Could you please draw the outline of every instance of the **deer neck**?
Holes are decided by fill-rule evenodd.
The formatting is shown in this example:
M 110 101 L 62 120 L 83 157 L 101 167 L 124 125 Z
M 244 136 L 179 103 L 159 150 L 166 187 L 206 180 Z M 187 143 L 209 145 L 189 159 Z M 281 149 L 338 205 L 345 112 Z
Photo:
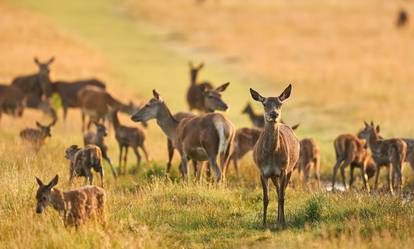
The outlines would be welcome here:
M 58 211 L 64 211 L 65 207 L 64 203 L 63 192 L 58 189 L 56 189 L 54 188 L 51 193 L 50 196 L 50 202 L 53 208 Z
M 280 122 L 272 123 L 273 122 L 268 122 L 266 121 L 265 123 L 264 134 L 263 133 L 264 149 L 267 151 L 273 151 L 278 148 L 280 147 L 279 136 Z
M 163 131 L 168 137 L 170 140 L 175 141 L 176 139 L 176 130 L 178 126 L 179 122 L 174 118 L 169 109 L 166 105 L 167 104 L 163 103 L 158 113 L 157 118 L 157 123 Z
M 118 116 L 116 112 L 114 112 L 112 117 L 112 121 L 114 129 L 115 130 L 117 130 L 120 126 L 120 124 Z

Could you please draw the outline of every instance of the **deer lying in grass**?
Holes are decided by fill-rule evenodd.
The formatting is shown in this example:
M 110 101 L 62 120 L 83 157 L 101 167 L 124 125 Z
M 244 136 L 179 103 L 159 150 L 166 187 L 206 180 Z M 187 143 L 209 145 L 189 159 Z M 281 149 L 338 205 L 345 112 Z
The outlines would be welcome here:
M 58 184 L 58 174 L 49 183 L 45 185 L 40 179 L 36 177 L 36 180 L 39 186 L 36 195 L 37 204 L 36 205 L 36 213 L 40 214 L 43 213 L 46 207 L 50 205 L 63 216 L 64 226 L 75 226 L 77 227 L 90 220 L 95 220 L 103 224 L 105 223 L 105 203 L 106 197 L 105 190 L 96 186 L 87 186 L 64 192 L 54 187 Z
M 114 169 L 110 159 L 107 153 L 108 148 L 107 147 L 104 141 L 104 137 L 108 136 L 107 135 L 106 129 L 104 125 L 94 122 L 94 124 L 96 128 L 96 132 L 92 132 L 90 131 L 84 134 L 83 141 L 84 139 L 84 146 L 91 145 L 95 145 L 99 147 L 102 153 L 102 157 L 107 161 L 111 168 L 112 173 L 114 177 L 116 177 L 116 173 Z
M 93 86 L 105 90 L 106 88 L 105 84 L 101 81 L 96 79 L 87 79 L 85 80 L 81 80 L 72 82 L 58 81 L 51 84 L 52 92 L 56 93 L 60 96 L 62 104 L 63 114 L 63 119 L 66 120 L 68 108 L 80 108 L 80 105 L 78 97 L 80 90 L 84 87 L 89 86 Z
M 40 124 L 39 122 L 36 122 L 36 127 L 37 125 L 38 129 L 28 128 L 24 129 L 20 132 L 20 136 L 23 141 L 28 143 L 32 145 L 35 150 L 39 150 L 44 144 L 47 137 L 51 137 L 51 129 L 55 124 L 57 120 L 55 118 L 50 124 L 45 126 Z
M 81 89 L 78 94 L 79 102 L 81 107 L 82 115 L 82 130 L 84 130 L 84 125 L 85 115 L 88 115 L 90 118 L 87 128 L 89 129 L 90 125 L 93 121 L 98 122 L 105 119 L 112 111 L 117 110 L 124 113 L 131 115 L 137 111 L 137 107 L 131 102 L 127 105 L 119 101 L 114 98 L 107 92 L 101 89 L 96 87 L 89 86 Z
M 396 177 L 397 183 L 396 185 L 398 193 L 401 193 L 402 183 L 402 164 L 405 160 L 407 151 L 407 144 L 403 140 L 398 138 L 388 139 L 382 139 L 379 134 L 380 130 L 379 124 L 375 127 L 373 122 L 370 124 L 364 122 L 365 128 L 358 133 L 358 137 L 366 140 L 368 145 L 371 150 L 373 159 L 375 161 L 377 168 L 375 177 L 375 181 L 374 190 L 377 192 L 380 169 L 383 165 L 387 167 L 387 178 L 388 188 L 391 193 L 393 193 L 392 175 L 394 174 Z M 391 173 L 391 164 L 392 166 L 393 173 Z
M 285 191 L 293 171 L 299 159 L 300 148 L 300 144 L 292 129 L 284 124 L 280 123 L 282 104 L 289 98 L 292 87 L 290 84 L 278 97 L 264 97 L 254 90 L 250 88 L 250 92 L 253 99 L 263 104 L 264 111 L 265 127 L 254 147 L 253 157 L 255 162 L 259 169 L 263 191 L 263 203 L 264 207 L 263 216 L 263 225 L 267 227 L 267 209 L 269 200 L 268 197 L 268 179 L 270 178 L 275 186 L 278 194 L 278 225 L 286 226 L 284 210 L 285 196 Z
M 174 118 L 166 104 L 157 92 L 153 89 L 153 98 L 142 108 L 138 112 L 132 116 L 132 120 L 136 122 L 145 121 L 152 119 L 156 119 L 158 124 L 163 131 L 173 143 L 175 148 L 179 151 L 181 158 L 181 163 L 180 170 L 185 181 L 188 182 L 188 173 L 187 160 L 190 159 L 196 161 L 208 161 L 215 173 L 216 182 L 220 182 L 225 181 L 225 168 L 229 160 L 232 149 L 235 133 L 235 129 L 232 123 L 220 113 L 209 113 L 200 115 L 190 118 L 186 118 L 179 122 Z M 219 156 L 220 158 L 220 164 L 216 163 Z
M 307 186 L 311 169 L 312 167 L 314 171 L 314 177 L 316 181 L 318 189 L 320 186 L 320 176 L 319 172 L 320 166 L 320 150 L 316 143 L 315 139 L 309 138 L 304 139 L 300 140 L 300 155 L 298 163 L 298 170 L 300 175 L 303 171 L 303 182 L 305 186 Z
M 125 126 L 121 124 L 118 118 L 117 111 L 114 111 L 111 118 L 113 123 L 113 125 L 115 132 L 115 136 L 119 146 L 120 151 L 119 158 L 119 163 L 120 173 L 122 173 L 121 169 L 123 168 L 123 174 L 127 174 L 127 156 L 129 147 L 131 147 L 135 154 L 137 158 L 137 168 L 141 163 L 141 156 L 138 150 L 139 147 L 144 153 L 146 159 L 148 162 L 148 154 L 146 150 L 144 142 L 145 142 L 145 134 L 142 129 L 137 127 L 133 127 Z M 123 153 L 124 154 L 124 162 L 123 167 L 121 163 Z
M 66 149 L 65 154 L 65 158 L 70 161 L 70 171 L 69 184 L 72 185 L 73 179 L 75 176 L 80 177 L 85 177 L 85 186 L 89 180 L 89 185 L 93 185 L 93 175 L 91 169 L 100 174 L 101 187 L 103 187 L 103 176 L 102 157 L 102 153 L 98 146 L 92 145 L 87 145 L 84 149 L 80 148 L 76 145 L 72 145 Z
M 17 88 L 13 86 L 5 85 L 0 85 L 0 120 L 3 112 L 10 115 L 14 117 L 21 117 L 23 114 L 25 103 L 25 97 L 23 93 Z
M 342 134 L 337 137 L 334 141 L 334 145 L 336 156 L 336 163 L 333 169 L 332 190 L 335 190 L 334 186 L 335 186 L 337 172 L 339 168 L 341 173 L 342 178 L 342 182 L 345 190 L 348 190 L 348 187 L 346 183 L 345 170 L 348 165 L 350 165 L 350 173 L 351 177 L 349 187 L 352 187 L 354 179 L 353 172 L 355 168 L 360 168 L 361 172 L 361 177 L 363 181 L 364 188 L 369 192 L 369 187 L 368 180 L 375 173 L 376 167 L 375 163 L 371 156 L 371 152 L 367 146 L 365 140 L 361 140 L 356 136 L 352 134 Z

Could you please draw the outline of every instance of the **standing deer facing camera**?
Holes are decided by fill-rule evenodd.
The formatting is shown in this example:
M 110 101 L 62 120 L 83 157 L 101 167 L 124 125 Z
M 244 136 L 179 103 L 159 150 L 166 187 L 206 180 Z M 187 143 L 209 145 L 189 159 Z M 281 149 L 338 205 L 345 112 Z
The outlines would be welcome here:
M 264 97 L 254 90 L 250 88 L 250 92 L 253 99 L 263 104 L 265 124 L 264 130 L 261 134 L 254 148 L 253 156 L 255 162 L 259 169 L 261 181 L 263 189 L 263 226 L 267 228 L 267 209 L 269 201 L 268 196 L 268 179 L 271 179 L 276 188 L 278 196 L 278 225 L 286 226 L 284 210 L 285 191 L 293 171 L 299 159 L 300 147 L 299 141 L 290 127 L 280 123 L 282 104 L 289 98 L 292 87 L 290 84 L 279 97 Z
M 40 148 L 44 143 L 47 137 L 51 137 L 51 127 L 54 126 L 57 120 L 55 118 L 50 124 L 45 126 L 40 124 L 39 122 L 36 122 L 36 127 L 37 125 L 38 129 L 28 128 L 24 129 L 20 132 L 20 136 L 22 140 L 31 144 L 36 151 L 40 149 Z

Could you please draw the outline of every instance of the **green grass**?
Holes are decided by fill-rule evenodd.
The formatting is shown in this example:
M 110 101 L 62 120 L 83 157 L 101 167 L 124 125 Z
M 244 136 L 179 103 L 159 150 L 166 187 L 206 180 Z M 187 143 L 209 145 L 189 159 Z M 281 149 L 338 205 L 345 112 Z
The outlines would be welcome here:
M 287 230 L 276 227 L 276 196 L 273 188 L 270 195 L 269 216 L 270 229 L 265 231 L 262 227 L 262 195 L 254 165 L 248 157 L 241 164 L 241 179 L 230 176 L 227 188 L 217 188 L 205 182 L 201 185 L 191 183 L 187 186 L 183 184 L 175 166 L 170 180 L 165 176 L 164 163 L 166 156 L 165 138 L 158 127 L 152 122 L 147 133 L 147 141 L 152 160 L 137 170 L 134 165 L 135 159 L 130 153 L 130 175 L 113 179 L 110 174 L 106 175 L 105 182 L 108 199 L 107 207 L 108 223 L 106 228 L 92 224 L 78 229 L 64 228 L 57 214 L 49 208 L 43 216 L 34 213 L 36 184 L 33 177 L 38 176 L 45 181 L 58 174 L 62 177 L 58 187 L 67 190 L 68 164 L 63 157 L 63 151 L 69 144 L 80 143 L 79 123 L 58 124 L 51 139 L 38 155 L 21 146 L 17 138 L 20 125 L 0 130 L 0 248 L 213 248 L 301 248 L 306 247 L 319 248 L 410 248 L 413 242 L 414 212 L 414 202 L 403 203 L 400 199 L 386 195 L 371 195 L 355 192 L 334 194 L 323 191 L 312 193 L 300 189 L 297 182 L 288 189 L 286 200 Z M 164 40 L 160 30 L 130 18 L 121 10 L 122 0 L 61 1 L 49 0 L 12 0 L 7 3 L 40 13 L 53 22 L 65 33 L 75 38 L 100 55 L 110 64 L 113 82 L 108 82 L 110 90 L 128 93 L 132 92 L 136 98 L 149 98 L 151 88 L 157 88 L 174 111 L 187 109 L 183 95 L 188 85 L 187 60 L 199 61 L 204 56 L 184 48 L 173 46 Z M 230 91 L 223 96 L 232 108 L 228 114 L 237 125 L 248 125 L 247 119 L 238 113 L 248 97 L 248 83 L 253 81 L 216 61 L 211 57 L 206 57 L 208 64 L 201 76 L 217 83 L 231 81 Z M 318 132 L 318 125 L 304 128 L 299 134 L 310 134 L 315 131 L 322 146 L 324 179 L 328 179 L 333 162 L 332 137 L 330 133 Z M 111 159 L 117 163 L 117 147 L 111 132 L 108 140 Z M 270 89 L 270 84 L 258 85 L 254 80 L 254 86 Z M 31 120 L 29 115 L 24 121 Z

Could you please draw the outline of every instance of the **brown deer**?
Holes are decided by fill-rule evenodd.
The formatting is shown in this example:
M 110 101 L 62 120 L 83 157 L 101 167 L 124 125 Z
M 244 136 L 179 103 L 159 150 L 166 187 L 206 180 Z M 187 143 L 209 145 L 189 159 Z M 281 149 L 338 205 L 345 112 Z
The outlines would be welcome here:
M 80 91 L 83 87 L 89 86 L 93 86 L 105 90 L 106 86 L 102 81 L 95 79 L 85 79 L 87 80 L 82 80 L 70 82 L 62 81 L 57 81 L 50 85 L 53 93 L 57 93 L 61 98 L 63 113 L 63 119 L 66 120 L 67 114 L 69 108 L 80 108 L 80 104 L 79 102 L 78 95 Z
M 110 166 L 113 176 L 116 177 L 116 173 L 114 169 L 110 159 L 107 152 L 108 148 L 105 143 L 104 139 L 107 135 L 106 129 L 104 125 L 94 122 L 94 124 L 96 128 L 96 132 L 94 132 L 90 131 L 84 134 L 83 138 L 84 142 L 84 146 L 91 145 L 95 145 L 99 147 L 102 153 L 102 157 L 107 161 Z
M 136 122 L 145 121 L 152 119 L 156 119 L 158 124 L 163 131 L 173 143 L 175 148 L 179 151 L 181 158 L 181 165 L 180 170 L 185 181 L 188 182 L 187 165 L 187 160 L 202 161 L 208 161 L 214 170 L 216 182 L 225 182 L 225 168 L 229 160 L 232 149 L 235 133 L 235 129 L 232 123 L 220 113 L 211 113 L 203 114 L 190 118 L 186 118 L 179 122 L 174 118 L 166 104 L 157 92 L 153 89 L 153 97 L 145 106 L 132 116 L 132 120 Z M 220 163 L 217 162 L 219 156 Z
M 367 146 L 366 142 L 360 139 L 356 136 L 352 134 L 342 134 L 337 137 L 334 141 L 334 146 L 336 157 L 336 163 L 333 168 L 332 188 L 333 192 L 335 189 L 336 175 L 339 168 L 341 173 L 342 178 L 342 182 L 345 190 L 349 190 L 346 181 L 345 170 L 348 165 L 350 165 L 350 173 L 351 177 L 350 182 L 350 187 L 352 187 L 354 179 L 353 172 L 355 168 L 360 168 L 361 172 L 361 177 L 363 181 L 364 187 L 369 192 L 369 187 L 368 180 L 375 172 L 376 165 L 371 156 L 371 152 Z
M 265 121 L 264 120 L 264 116 L 261 114 L 256 114 L 253 109 L 250 103 L 247 103 L 246 107 L 243 109 L 242 114 L 247 114 L 249 118 L 255 127 L 262 128 L 264 128 Z
M 55 124 L 57 120 L 55 118 L 50 124 L 45 126 L 40 124 L 39 122 L 36 122 L 36 127 L 37 125 L 38 129 L 28 128 L 23 129 L 20 133 L 20 135 L 21 139 L 25 142 L 27 142 L 32 145 L 35 150 L 38 151 L 44 144 L 47 137 L 51 137 L 51 129 Z
M 102 157 L 102 153 L 98 146 L 92 145 L 88 145 L 82 149 L 76 145 L 72 145 L 65 150 L 65 158 L 70 161 L 70 171 L 69 184 L 72 185 L 73 179 L 75 177 L 85 177 L 85 184 L 89 183 L 91 186 L 93 183 L 93 175 L 91 170 L 93 169 L 100 175 L 101 187 L 103 187 L 103 174 Z
M 406 26 L 407 22 L 408 24 L 409 18 L 407 11 L 404 9 L 400 9 L 398 13 L 396 22 L 396 26 L 399 28 Z
M 298 170 L 300 175 L 303 171 L 303 182 L 305 186 L 307 186 L 311 169 L 312 167 L 314 171 L 314 177 L 316 181 L 318 189 L 320 186 L 320 176 L 319 172 L 320 166 L 320 150 L 316 143 L 316 141 L 312 138 L 305 138 L 300 141 L 300 155 L 298 163 Z
M 64 192 L 54 187 L 58 184 L 58 174 L 47 184 L 44 184 L 40 179 L 36 177 L 36 180 L 38 184 L 38 189 L 36 195 L 36 213 L 40 214 L 43 213 L 46 207 L 50 205 L 63 216 L 64 226 L 78 226 L 90 220 L 95 220 L 105 225 L 105 207 L 106 195 L 104 189 L 94 186 L 87 186 Z
M 82 130 L 84 130 L 85 116 L 86 115 L 90 116 L 90 120 L 87 126 L 88 130 L 93 121 L 98 122 L 105 119 L 112 111 L 117 110 L 124 113 L 131 115 L 136 112 L 137 108 L 131 101 L 128 105 L 124 104 L 116 99 L 110 94 L 100 88 L 92 86 L 88 86 L 81 89 L 78 94 L 79 102 L 81 107 L 82 115 Z
M 407 151 L 407 144 L 403 140 L 398 138 L 386 139 L 382 139 L 379 134 L 380 130 L 379 124 L 375 127 L 373 122 L 370 124 L 364 121 L 365 128 L 358 133 L 358 137 L 366 140 L 368 145 L 371 150 L 373 159 L 376 163 L 377 167 L 375 178 L 374 190 L 377 191 L 378 187 L 378 182 L 380 171 L 381 166 L 387 166 L 387 180 L 389 192 L 394 193 L 393 189 L 392 178 L 394 174 L 397 178 L 397 183 L 396 185 L 398 193 L 401 193 L 402 183 L 402 164 L 405 160 Z M 390 173 L 392 169 L 393 173 Z
M 278 194 L 278 225 L 286 226 L 284 210 L 285 196 L 285 191 L 293 171 L 299 159 L 300 148 L 300 144 L 293 131 L 289 126 L 280 123 L 282 104 L 290 97 L 292 86 L 290 85 L 277 97 L 264 97 L 254 90 L 250 88 L 250 92 L 253 99 L 263 104 L 264 111 L 265 127 L 254 147 L 253 156 L 255 162 L 259 169 L 261 181 L 263 189 L 263 225 L 267 228 L 267 209 L 269 201 L 268 196 L 268 179 L 270 178 L 275 186 Z
M 121 163 L 122 159 L 122 155 L 124 155 L 123 167 L 123 173 L 127 175 L 127 156 L 129 147 L 131 147 L 135 154 L 137 158 L 137 168 L 141 163 L 141 156 L 138 150 L 139 147 L 142 150 L 147 161 L 148 161 L 148 154 L 146 150 L 144 142 L 145 142 L 145 134 L 141 128 L 135 127 L 131 127 L 120 124 L 120 122 L 118 118 L 117 111 L 113 111 L 111 119 L 112 119 L 113 127 L 115 131 L 115 136 L 119 146 L 120 151 L 119 158 L 119 163 L 120 173 L 122 173 L 121 168 L 122 170 L 122 165 Z
M 25 97 L 23 93 L 17 88 L 13 86 L 5 85 L 0 85 L 0 120 L 3 112 L 10 115 L 14 117 L 21 117 L 23 114 L 25 103 Z

